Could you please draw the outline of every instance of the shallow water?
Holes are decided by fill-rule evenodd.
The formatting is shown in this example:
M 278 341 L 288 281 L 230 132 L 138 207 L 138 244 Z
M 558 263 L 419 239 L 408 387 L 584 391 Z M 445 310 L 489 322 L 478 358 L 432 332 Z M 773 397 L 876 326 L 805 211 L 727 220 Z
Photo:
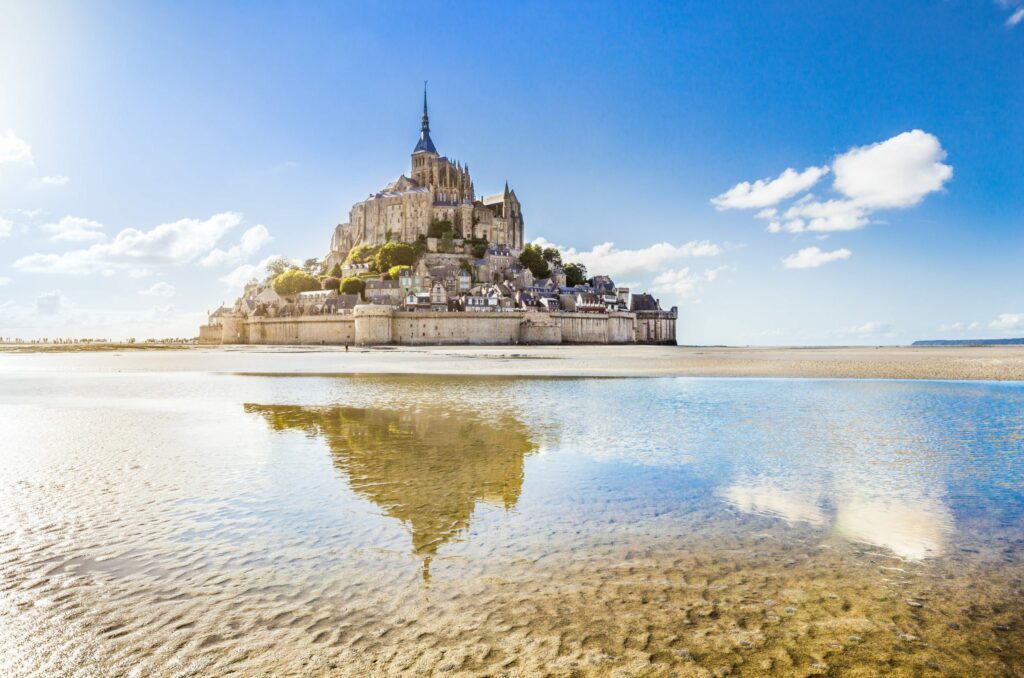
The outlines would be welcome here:
M 281 673 L 367 675 L 474 674 L 717 675 L 1015 675 L 1024 672 L 1024 384 L 799 380 L 497 378 L 493 377 L 248 375 L 166 369 L 119 372 L 114 356 L 69 363 L 44 355 L 22 357 L 0 380 L 0 675 Z

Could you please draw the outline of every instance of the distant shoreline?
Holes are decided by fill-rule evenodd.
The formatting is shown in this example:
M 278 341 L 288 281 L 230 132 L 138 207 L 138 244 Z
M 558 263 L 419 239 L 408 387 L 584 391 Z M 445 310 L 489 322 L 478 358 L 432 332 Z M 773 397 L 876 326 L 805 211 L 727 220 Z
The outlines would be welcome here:
M 160 352 L 160 370 L 207 371 L 225 373 L 320 375 L 372 374 L 599 377 L 648 377 L 663 376 L 963 380 L 1024 381 L 1024 345 L 897 347 L 681 347 L 636 345 L 486 346 L 445 346 L 352 348 L 315 346 L 198 346 L 190 344 L 137 343 L 133 344 L 0 344 L 0 369 L 17 355 L 46 354 L 79 354 L 68 359 L 87 361 L 69 367 L 89 369 L 104 355 L 116 354 L 118 371 L 153 370 L 153 361 L 145 356 Z M 19 362 L 18 369 L 31 369 L 30 363 Z

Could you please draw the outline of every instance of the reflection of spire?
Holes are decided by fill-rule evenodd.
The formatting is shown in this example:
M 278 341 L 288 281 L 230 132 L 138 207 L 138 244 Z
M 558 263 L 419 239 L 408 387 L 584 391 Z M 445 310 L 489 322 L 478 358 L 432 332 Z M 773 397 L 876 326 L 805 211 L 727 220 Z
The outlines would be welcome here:
M 521 422 L 509 416 L 497 416 L 483 421 L 470 414 L 440 409 L 425 411 L 395 411 L 339 407 L 312 408 L 297 406 L 246 404 L 245 411 L 261 414 L 276 431 L 299 430 L 324 436 L 332 453 L 334 466 L 341 470 L 355 493 L 377 504 L 385 515 L 398 519 L 410 530 L 414 554 L 423 559 L 423 581 L 428 584 L 430 562 L 441 547 L 467 530 L 478 501 L 510 509 L 517 503 L 523 482 L 524 456 L 536 449 Z

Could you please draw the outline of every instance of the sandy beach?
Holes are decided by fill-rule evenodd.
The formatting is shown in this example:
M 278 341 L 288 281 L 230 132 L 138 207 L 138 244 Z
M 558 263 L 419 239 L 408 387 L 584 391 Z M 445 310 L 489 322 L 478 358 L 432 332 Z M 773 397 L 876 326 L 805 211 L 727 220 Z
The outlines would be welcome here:
M 117 353 L 126 370 L 146 355 L 159 350 L 168 369 L 263 373 L 468 374 L 485 375 L 626 377 L 641 376 L 857 378 L 1024 381 L 1024 346 L 948 347 L 772 347 L 564 346 L 447 346 L 354 348 L 307 346 L 246 346 L 212 347 L 148 344 L 124 345 L 50 345 L 0 344 L 0 352 L 27 354 L 36 352 Z

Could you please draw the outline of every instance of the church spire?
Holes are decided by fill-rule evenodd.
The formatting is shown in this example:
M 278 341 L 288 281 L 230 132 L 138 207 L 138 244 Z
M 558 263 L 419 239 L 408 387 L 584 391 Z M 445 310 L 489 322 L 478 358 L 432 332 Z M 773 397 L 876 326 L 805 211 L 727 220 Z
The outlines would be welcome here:
M 426 152 L 438 154 L 430 137 L 429 118 L 428 114 L 427 101 L 426 81 L 424 81 L 424 89 L 423 110 L 420 139 L 413 151 L 414 154 L 418 152 Z
M 424 81 L 423 113 L 422 118 L 421 133 L 429 134 L 429 121 L 427 101 L 427 81 Z

